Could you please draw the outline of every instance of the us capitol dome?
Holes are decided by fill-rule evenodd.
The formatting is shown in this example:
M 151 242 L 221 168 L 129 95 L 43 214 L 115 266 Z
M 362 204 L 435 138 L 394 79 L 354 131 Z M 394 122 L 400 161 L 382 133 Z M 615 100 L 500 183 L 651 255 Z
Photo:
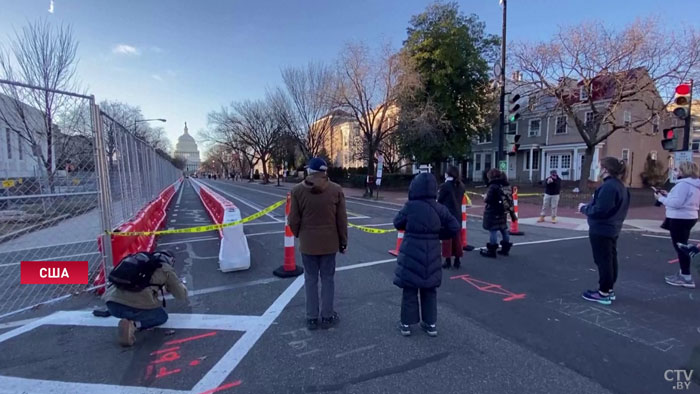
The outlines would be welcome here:
M 187 124 L 185 121 L 184 134 L 179 137 L 174 153 L 174 156 L 184 158 L 186 161 L 185 171 L 188 173 L 193 173 L 197 171 L 200 165 L 200 157 L 197 144 L 192 136 L 188 134 Z

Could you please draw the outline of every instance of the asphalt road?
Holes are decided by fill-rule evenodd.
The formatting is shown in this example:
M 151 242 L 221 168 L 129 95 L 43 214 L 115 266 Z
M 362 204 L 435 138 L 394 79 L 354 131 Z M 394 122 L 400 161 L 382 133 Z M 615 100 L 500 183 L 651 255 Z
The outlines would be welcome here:
M 338 392 L 347 393 L 673 393 L 678 378 L 672 370 L 690 368 L 700 375 L 700 297 L 696 290 L 672 288 L 663 283 L 663 276 L 678 268 L 666 262 L 672 257 L 669 240 L 626 231 L 620 238 L 620 278 L 616 287 L 617 300 L 610 308 L 581 300 L 581 291 L 595 287 L 597 281 L 586 233 L 521 225 L 526 236 L 516 238 L 511 257 L 489 260 L 474 252 L 467 253 L 462 269 L 445 271 L 438 295 L 438 338 L 430 338 L 418 330 L 409 338 L 401 337 L 395 327 L 399 316 L 400 290 L 392 284 L 395 263 L 387 251 L 395 246 L 396 234 L 372 235 L 351 228 L 348 254 L 339 256 L 336 278 L 336 308 L 342 320 L 334 329 L 310 332 L 305 329 L 303 279 L 278 279 L 270 273 L 283 263 L 283 208 L 244 226 L 253 260 L 250 270 L 222 274 L 218 269 L 218 238 L 216 233 L 169 235 L 158 238 L 159 246 L 176 251 L 178 273 L 185 278 L 191 295 L 187 302 L 167 301 L 171 318 L 166 327 L 140 334 L 135 347 L 124 350 L 114 342 L 116 319 L 91 318 L 85 308 L 99 303 L 93 298 L 82 297 L 18 316 L 19 324 L 0 322 L 0 354 L 14 357 L 0 357 L 0 392 L 38 392 L 173 393 L 177 392 L 284 393 Z M 288 188 L 226 181 L 202 180 L 237 205 L 245 217 L 284 198 Z M 183 228 L 211 223 L 193 189 L 187 183 L 168 208 L 168 228 Z M 394 204 L 347 198 L 351 222 L 387 229 L 399 207 Z M 468 222 L 470 244 L 483 245 L 487 238 L 478 221 Z M 686 392 L 700 392 L 695 382 Z

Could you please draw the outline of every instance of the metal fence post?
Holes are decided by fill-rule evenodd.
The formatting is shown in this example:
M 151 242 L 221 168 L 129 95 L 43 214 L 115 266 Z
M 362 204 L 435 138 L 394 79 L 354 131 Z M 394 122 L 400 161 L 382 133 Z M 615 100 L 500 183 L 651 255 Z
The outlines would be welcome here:
M 101 222 L 103 233 L 101 234 L 103 259 L 105 278 L 109 273 L 113 266 L 113 261 L 111 237 L 107 232 L 112 231 L 111 212 L 111 196 L 108 165 L 105 154 L 104 139 L 101 116 L 99 108 L 95 103 L 93 95 L 90 100 L 90 105 L 93 122 L 95 145 L 95 158 L 98 177 L 99 199 L 99 205 L 101 213 Z

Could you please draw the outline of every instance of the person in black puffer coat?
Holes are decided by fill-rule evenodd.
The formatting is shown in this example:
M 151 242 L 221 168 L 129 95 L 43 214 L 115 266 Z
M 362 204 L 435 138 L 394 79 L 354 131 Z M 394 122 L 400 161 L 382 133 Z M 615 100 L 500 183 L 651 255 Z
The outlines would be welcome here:
M 497 253 L 507 256 L 512 246 L 509 240 L 509 235 L 507 221 L 507 215 L 510 213 L 509 208 L 503 205 L 506 198 L 503 187 L 508 185 L 507 179 L 503 173 L 497 169 L 491 169 L 488 173 L 489 183 L 489 187 L 484 199 L 485 205 L 483 220 L 483 228 L 489 231 L 490 237 L 485 250 L 481 249 L 480 254 L 484 256 L 493 258 L 497 257 Z M 499 231 L 502 235 L 501 250 L 498 252 L 498 235 Z
M 421 322 L 421 327 L 431 336 L 437 336 L 436 324 L 437 310 L 436 288 L 440 286 L 442 277 L 441 262 L 441 247 L 440 240 L 450 239 L 458 233 L 460 226 L 454 216 L 443 206 L 436 202 L 437 192 L 437 182 L 433 174 L 421 173 L 414 178 L 409 189 L 409 200 L 394 219 L 394 225 L 397 230 L 406 231 L 399 251 L 398 262 L 393 283 L 403 289 L 400 329 L 402 334 L 406 336 L 411 334 L 411 325 Z M 419 294 L 421 307 L 419 312 L 418 299 Z
M 445 206 L 459 223 L 462 219 L 462 200 L 465 193 L 465 189 L 460 179 L 458 167 L 453 166 L 449 166 L 445 178 L 445 182 L 439 188 L 437 202 Z M 450 268 L 452 264 L 451 257 L 454 257 L 454 268 L 458 269 L 461 264 L 460 258 L 463 256 L 463 252 L 461 232 L 458 232 L 456 236 L 449 240 L 442 241 L 442 257 L 446 259 L 442 266 L 444 268 Z

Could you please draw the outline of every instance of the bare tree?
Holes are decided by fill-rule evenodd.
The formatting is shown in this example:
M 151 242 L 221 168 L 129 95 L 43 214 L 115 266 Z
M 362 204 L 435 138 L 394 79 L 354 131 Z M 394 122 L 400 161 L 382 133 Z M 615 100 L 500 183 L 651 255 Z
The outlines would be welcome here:
M 347 44 L 342 52 L 338 63 L 339 75 L 339 81 L 335 101 L 338 105 L 351 113 L 359 125 L 366 154 L 365 159 L 367 163 L 369 176 L 374 175 L 375 165 L 375 156 L 384 141 L 396 127 L 397 123 L 389 118 L 398 117 L 398 110 L 396 102 L 401 71 L 399 55 L 392 51 L 389 46 L 382 46 L 377 54 L 373 54 L 365 44 Z M 367 195 L 372 195 L 371 185 L 368 185 Z
M 700 37 L 696 31 L 691 29 L 680 32 L 665 32 L 653 19 L 637 21 L 618 31 L 597 22 L 585 23 L 569 28 L 562 28 L 550 41 L 533 44 L 523 43 L 515 45 L 511 58 L 514 68 L 521 71 L 523 89 L 530 92 L 530 99 L 537 97 L 542 104 L 550 100 L 551 111 L 557 111 L 571 119 L 586 145 L 585 157 L 581 172 L 580 189 L 587 191 L 589 174 L 596 145 L 605 140 L 618 130 L 628 128 L 641 132 L 649 133 L 647 125 L 666 114 L 666 107 L 671 99 L 670 90 L 677 84 L 686 80 L 696 72 L 700 63 Z M 620 110 L 633 105 L 644 107 L 646 115 L 630 120 L 624 120 Z M 585 112 L 593 113 L 590 119 L 585 119 Z
M 280 122 L 288 133 L 295 138 L 303 155 L 307 159 L 317 156 L 324 146 L 325 139 L 331 128 L 331 118 L 330 114 L 333 108 L 332 92 L 334 85 L 334 74 L 328 66 L 320 63 L 309 63 L 306 67 L 300 68 L 289 67 L 282 70 L 282 77 L 285 89 L 279 89 L 271 95 L 271 101 L 274 105 Z
M 81 119 L 80 114 L 85 112 L 75 108 L 87 105 L 84 100 L 56 92 L 56 90 L 74 92 L 79 91 L 75 76 L 77 61 L 76 53 L 78 44 L 74 39 L 71 27 L 64 25 L 54 28 L 46 20 L 31 23 L 16 32 L 9 39 L 9 44 L 0 50 L 0 78 L 21 82 L 43 89 L 22 88 L 7 84 L 1 84 L 4 95 L 0 104 L 0 120 L 23 141 L 31 147 L 31 151 L 46 173 L 51 191 L 53 191 L 53 181 L 58 162 L 56 155 L 64 151 L 58 144 L 62 141 L 70 141 L 69 138 L 60 138 L 58 127 L 61 117 Z
M 155 149 L 159 149 L 167 153 L 172 153 L 171 143 L 166 136 L 163 127 L 154 127 L 146 122 L 141 122 L 144 118 L 140 107 L 117 101 L 104 101 L 100 103 L 100 109 L 117 122 L 106 122 L 104 127 L 106 142 L 106 153 L 109 159 L 110 168 L 112 168 L 114 154 L 116 150 L 116 138 L 119 133 L 128 133 L 142 140 Z
M 268 164 L 275 145 L 282 134 L 282 128 L 275 113 L 274 106 L 269 99 L 267 101 L 263 100 L 236 102 L 231 104 L 230 108 L 223 108 L 217 112 L 209 113 L 209 123 L 213 128 L 201 136 L 206 140 L 226 144 L 244 156 L 252 168 L 259 162 L 262 164 L 264 182 L 268 181 Z

